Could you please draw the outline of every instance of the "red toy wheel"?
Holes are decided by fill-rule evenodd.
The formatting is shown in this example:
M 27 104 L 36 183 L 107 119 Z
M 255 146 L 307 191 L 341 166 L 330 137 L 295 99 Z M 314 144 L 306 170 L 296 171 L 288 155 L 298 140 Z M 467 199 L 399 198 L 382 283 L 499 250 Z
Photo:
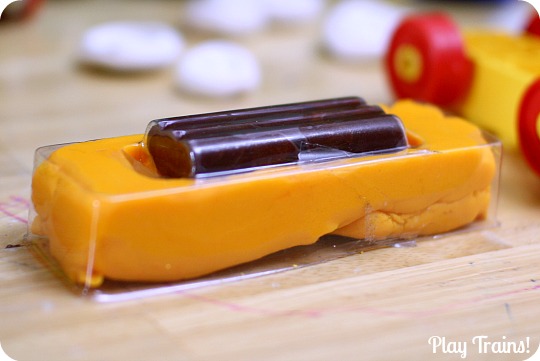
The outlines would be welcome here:
M 519 115 L 518 131 L 520 147 L 526 159 L 533 170 L 540 176 L 540 79 L 537 79 L 527 91 L 524 96 L 520 106 Z
M 464 98 L 470 86 L 473 73 L 473 64 L 465 55 L 464 44 L 459 29 L 448 16 L 440 13 L 433 13 L 421 15 L 414 15 L 407 18 L 399 25 L 392 38 L 385 62 L 390 81 L 396 95 L 401 98 L 411 98 L 436 104 L 442 106 L 450 106 Z
M 528 33 L 534 35 L 540 36 L 540 17 L 539 15 L 536 11 L 532 11 L 530 22 L 528 24 L 525 30 Z

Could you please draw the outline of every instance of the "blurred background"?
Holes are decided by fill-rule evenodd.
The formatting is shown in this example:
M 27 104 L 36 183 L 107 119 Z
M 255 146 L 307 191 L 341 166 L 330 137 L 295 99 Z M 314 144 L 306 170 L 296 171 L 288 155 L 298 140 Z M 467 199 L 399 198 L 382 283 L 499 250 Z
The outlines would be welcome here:
M 31 171 L 33 151 L 40 146 L 144 132 L 147 123 L 153 119 L 179 115 L 358 94 L 371 103 L 388 103 L 393 101 L 381 64 L 387 41 L 397 21 L 410 12 L 433 10 L 442 10 L 454 16 L 460 27 L 489 27 L 511 32 L 520 32 L 533 9 L 523 1 L 452 1 L 284 0 L 227 0 L 223 1 L 139 0 L 28 0 L 14 2 L 5 9 L 0 21 L 0 153 L 3 159 L 20 165 L 20 169 Z M 191 51 L 212 40 L 223 40 L 244 50 L 239 52 L 229 48 L 217 55 L 211 51 Z M 99 36 L 95 29 L 104 25 L 119 22 L 121 27 L 102 28 Z M 136 27 L 150 23 L 154 26 L 151 32 Z M 225 59 L 226 65 L 219 65 L 219 59 Z

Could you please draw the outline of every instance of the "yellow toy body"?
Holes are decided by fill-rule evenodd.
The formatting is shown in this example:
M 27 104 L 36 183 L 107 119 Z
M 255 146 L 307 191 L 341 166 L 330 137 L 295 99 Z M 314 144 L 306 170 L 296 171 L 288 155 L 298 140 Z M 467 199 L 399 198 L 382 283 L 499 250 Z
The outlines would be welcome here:
M 459 107 L 460 112 L 465 117 L 474 121 L 482 127 L 495 134 L 502 140 L 504 144 L 513 147 L 518 145 L 519 139 L 517 123 L 522 100 L 524 95 L 534 82 L 540 80 L 540 37 L 529 35 L 515 36 L 503 33 L 471 32 L 465 32 L 464 36 L 466 53 L 475 65 L 474 75 L 467 95 L 463 103 Z

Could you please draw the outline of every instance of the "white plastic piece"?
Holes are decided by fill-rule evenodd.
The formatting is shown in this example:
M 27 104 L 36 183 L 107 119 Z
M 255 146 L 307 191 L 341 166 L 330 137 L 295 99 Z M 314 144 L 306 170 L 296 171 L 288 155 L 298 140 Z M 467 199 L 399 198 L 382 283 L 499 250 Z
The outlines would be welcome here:
M 157 22 L 112 22 L 99 25 L 89 29 L 83 35 L 79 49 L 79 58 L 81 62 L 117 71 L 132 71 L 151 70 L 165 67 L 174 64 L 178 59 L 184 47 L 184 40 L 180 33 L 168 25 Z
M 202 42 L 184 53 L 177 67 L 177 83 L 180 88 L 193 94 L 214 97 L 227 97 L 256 90 L 261 82 L 261 73 L 259 63 L 251 51 L 233 42 L 221 40 Z
M 186 21 L 189 26 L 201 30 L 219 34 L 232 35 L 244 35 L 261 31 L 268 25 L 269 18 L 265 8 L 264 3 L 260 0 L 191 0 L 186 7 Z
M 391 37 L 401 20 L 407 12 L 405 8 L 383 3 L 379 1 L 357 0 L 345 0 L 332 7 L 323 22 L 322 46 L 333 56 L 345 60 L 357 60 L 378 58 L 383 56 L 388 48 Z
M 326 4 L 324 0 L 262 0 L 265 2 L 266 10 L 270 18 L 281 23 L 302 23 L 313 20 L 319 16 L 324 9 Z

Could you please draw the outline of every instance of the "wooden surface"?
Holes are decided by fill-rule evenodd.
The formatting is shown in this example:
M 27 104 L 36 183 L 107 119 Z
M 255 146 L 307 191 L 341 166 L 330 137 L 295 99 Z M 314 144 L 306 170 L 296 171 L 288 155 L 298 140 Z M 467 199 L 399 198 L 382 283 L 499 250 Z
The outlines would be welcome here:
M 292 28 L 275 28 L 237 40 L 252 49 L 260 59 L 264 73 L 264 85 L 256 92 L 239 98 L 215 100 L 192 97 L 175 90 L 172 69 L 134 77 L 92 72 L 75 65 L 75 51 L 82 32 L 91 25 L 115 19 L 160 20 L 179 26 L 181 1 L 51 1 L 33 22 L 0 26 L 0 345 L 15 360 L 395 360 L 460 359 L 460 355 L 433 351 L 428 341 L 432 336 L 445 337 L 450 351 L 454 341 L 467 342 L 467 359 L 504 360 L 525 360 L 535 352 L 540 339 L 540 180 L 531 173 L 516 150 L 505 150 L 498 211 L 500 227 L 418 242 L 415 247 L 385 248 L 317 265 L 259 278 L 127 302 L 99 303 L 73 294 L 23 247 L 18 247 L 25 233 L 33 152 L 38 146 L 143 132 L 149 120 L 167 116 L 347 95 L 361 95 L 373 103 L 392 101 L 381 67 L 374 61 L 348 65 L 321 55 L 318 49 L 320 28 L 318 23 Z M 472 341 L 475 336 L 487 336 L 487 341 L 529 341 L 528 354 L 479 353 Z M 206 37 L 185 32 L 189 47 Z

